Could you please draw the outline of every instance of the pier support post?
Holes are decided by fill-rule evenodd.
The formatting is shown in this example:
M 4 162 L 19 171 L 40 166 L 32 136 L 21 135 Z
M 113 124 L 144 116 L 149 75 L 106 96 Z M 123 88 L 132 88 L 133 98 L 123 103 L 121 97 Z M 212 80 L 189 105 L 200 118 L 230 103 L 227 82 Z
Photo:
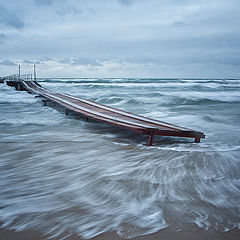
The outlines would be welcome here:
M 200 143 L 200 138 L 199 137 L 195 137 L 195 141 L 193 142 L 197 143 Z
M 149 139 L 148 146 L 152 146 L 154 134 L 151 134 L 149 137 Z
M 42 100 L 44 106 L 48 106 L 47 105 L 46 103 L 51 101 L 47 99 L 43 99 L 45 100 Z
M 87 116 L 86 119 L 87 123 L 89 120 L 89 118 Z

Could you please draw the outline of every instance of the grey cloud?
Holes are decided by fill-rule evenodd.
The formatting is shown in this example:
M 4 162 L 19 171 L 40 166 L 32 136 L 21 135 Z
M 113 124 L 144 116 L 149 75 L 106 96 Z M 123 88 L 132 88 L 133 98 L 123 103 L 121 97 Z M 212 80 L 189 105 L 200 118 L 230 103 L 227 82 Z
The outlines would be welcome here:
M 80 57 L 76 58 L 72 58 L 74 59 L 68 58 L 63 58 L 57 59 L 57 63 L 58 62 L 62 64 L 69 64 L 75 66 L 104 66 L 101 63 L 94 59 L 89 58 L 85 57 Z
M 3 33 L 0 33 L 0 42 L 1 44 L 4 40 L 5 39 L 7 38 L 7 35 Z
M 35 3 L 38 5 L 50 5 L 56 0 L 35 0 Z
M 0 23 L 19 29 L 23 28 L 25 25 L 24 21 L 18 16 L 18 14 L 13 11 L 0 7 Z
M 38 60 L 32 60 L 26 59 L 22 61 L 22 63 L 27 64 L 38 64 L 42 63 Z
M 3 33 L 0 33 L 0 38 L 6 38 L 7 35 Z
M 54 60 L 50 57 L 45 56 L 45 57 L 40 58 L 41 61 L 49 61 Z
M 174 21 L 172 25 L 175 27 L 183 27 L 187 25 L 183 22 L 181 21 Z
M 12 66 L 16 66 L 18 65 L 14 62 L 8 59 L 4 59 L 6 60 L 2 60 L 0 63 L 1 65 Z
M 49 10 L 51 10 L 55 11 L 57 15 L 63 16 L 68 14 L 72 15 L 76 15 L 82 12 L 71 4 L 71 1 L 67 1 L 63 0 L 62 1 L 52 0 L 35 0 L 36 5 L 49 8 Z
M 37 0 L 11 1 L 0 0 L 0 27 L 4 27 L 0 34 L 0 51 L 2 59 L 23 59 L 24 64 L 32 64 L 39 60 L 44 67 L 60 64 L 62 69 L 70 65 L 73 72 L 79 70 L 77 66 L 96 66 L 93 71 L 105 72 L 110 65 L 118 66 L 122 64 L 136 66 L 149 66 L 149 77 L 152 73 L 150 68 L 154 66 L 156 71 L 161 75 L 161 65 L 165 65 L 169 69 L 188 65 L 191 72 L 191 65 L 202 64 L 203 68 L 210 68 L 211 64 L 220 66 L 224 65 L 234 70 L 233 74 L 239 74 L 240 38 L 238 23 L 240 19 L 239 11 L 240 6 L 236 0 L 216 0 L 212 1 L 206 0 L 195 1 L 189 0 L 100 0 L 83 1 L 69 0 Z M 17 31 L 11 28 L 21 29 L 25 31 Z M 143 69 L 139 67 L 139 75 Z M 23 28 L 27 22 L 27 27 Z M 104 61 L 108 59 L 109 63 Z M 24 18 L 20 17 L 21 13 Z
M 199 52 L 199 56 L 190 56 L 183 62 L 190 63 L 197 63 L 222 65 L 229 65 L 236 66 L 240 65 L 240 57 L 233 54 L 227 52 L 223 53 L 215 52 L 217 53 L 207 54 L 200 54 Z
M 90 58 L 80 57 L 78 58 L 76 58 L 71 61 L 71 64 L 74 65 L 79 65 L 94 66 L 103 66 L 102 64 L 95 60 Z
M 171 47 L 173 49 L 205 49 L 211 52 L 213 50 L 217 50 L 221 51 L 226 48 L 232 49 L 233 48 L 240 49 L 240 34 L 236 33 L 229 34 L 221 33 L 222 34 L 217 33 L 213 34 L 209 33 L 208 35 L 198 36 L 192 36 L 176 37 L 173 39 L 169 39 L 162 41 L 158 42 L 160 43 L 167 47 Z
M 70 64 L 71 63 L 71 59 L 67 58 L 61 58 L 63 59 L 59 59 L 58 62 L 64 64 Z
M 133 2 L 133 0 L 118 0 L 118 2 L 122 5 L 126 5 L 124 6 L 128 5 L 127 6 L 132 4 Z
M 57 10 L 56 11 L 57 14 L 61 16 L 70 15 L 68 14 L 73 15 L 77 15 L 81 13 L 81 11 L 76 8 L 75 8 L 71 6 L 65 5 L 66 6 L 61 6 L 63 7 Z
M 43 57 L 41 57 L 37 58 L 37 61 L 39 61 L 44 64 L 46 62 L 54 60 L 55 59 L 45 56 Z

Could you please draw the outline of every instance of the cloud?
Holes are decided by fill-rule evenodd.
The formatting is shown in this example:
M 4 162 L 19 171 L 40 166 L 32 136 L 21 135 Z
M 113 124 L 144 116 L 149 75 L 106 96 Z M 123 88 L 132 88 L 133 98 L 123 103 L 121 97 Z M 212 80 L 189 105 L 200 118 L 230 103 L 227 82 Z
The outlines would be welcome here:
M 50 5 L 56 0 L 35 0 L 35 3 L 38 5 Z
M 76 58 L 71 61 L 71 65 L 75 65 L 90 66 L 95 66 L 93 67 L 104 66 L 96 60 L 90 58 L 80 57 L 78 58 Z
M 21 62 L 24 64 L 39 64 L 42 62 L 38 60 L 32 60 L 26 59 Z
M 95 67 L 102 66 L 104 65 L 98 61 L 97 60 L 85 57 L 79 57 L 75 58 L 63 58 L 52 60 L 54 61 L 61 64 L 66 64 L 74 66 L 91 66 Z
M 59 59 L 58 62 L 64 64 L 71 64 L 71 59 L 69 58 L 61 58 L 63 59 Z
M 24 21 L 21 19 L 20 18 L 16 12 L 6 9 L 2 7 L 0 7 L 0 23 L 4 24 L 5 25 L 13 27 L 18 29 L 22 29 L 25 25 Z
M 172 25 L 175 27 L 183 27 L 187 25 L 183 22 L 181 21 L 174 21 Z
M 3 33 L 0 33 L 0 43 L 2 43 L 7 37 L 7 35 Z
M 81 13 L 81 11 L 71 6 L 64 6 L 66 7 L 62 7 L 61 9 L 56 10 L 56 13 L 61 16 L 72 15 L 77 15 Z
M 132 4 L 133 4 L 133 0 L 118 0 L 118 2 L 122 5 L 128 6 Z
M 3 33 L 0 33 L 0 38 L 6 38 L 7 35 Z
M 4 59 L 6 60 L 2 60 L 0 63 L 1 65 L 12 66 L 16 66 L 18 65 L 14 62 L 8 59 Z
M 81 11 L 70 2 L 72 1 L 67 1 L 63 0 L 62 1 L 52 0 L 35 0 L 35 3 L 36 5 L 41 7 L 42 9 L 42 11 L 50 12 L 53 16 L 57 15 L 59 17 L 63 18 L 68 15 L 77 15 L 81 13 Z M 74 1 L 71 2 L 75 3 L 74 2 Z
M 143 74 L 151 76 L 162 76 L 163 68 L 171 74 L 176 72 L 176 77 L 187 72 L 193 72 L 196 76 L 202 74 L 211 68 L 212 73 L 218 75 L 221 67 L 221 75 L 225 70 L 227 76 L 232 69 L 232 75 L 239 76 L 240 36 L 239 26 L 240 18 L 240 5 L 237 0 L 199 0 L 181 0 L 100 0 L 82 1 L 70 0 L 36 0 L 12 1 L 0 0 L 0 51 L 2 59 L 16 59 L 30 68 L 30 64 L 39 63 L 42 72 L 48 67 L 65 69 L 61 74 L 68 73 L 70 77 L 80 69 L 92 69 L 91 74 L 109 76 Z M 212 69 L 212 64 L 217 67 Z M 85 71 L 86 77 L 89 72 Z M 201 69 L 197 69 L 201 64 Z

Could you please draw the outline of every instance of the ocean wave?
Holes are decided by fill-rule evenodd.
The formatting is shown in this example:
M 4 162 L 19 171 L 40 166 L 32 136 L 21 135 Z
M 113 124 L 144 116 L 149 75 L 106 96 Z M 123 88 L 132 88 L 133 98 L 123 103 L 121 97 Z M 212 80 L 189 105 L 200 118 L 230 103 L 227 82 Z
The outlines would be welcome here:
M 167 121 L 205 132 L 206 137 L 199 145 L 192 140 L 155 135 L 153 147 L 147 147 L 148 136 L 128 132 L 109 127 L 103 124 L 80 121 L 74 116 L 67 116 L 50 107 L 42 107 L 40 101 L 24 92 L 18 92 L 8 87 L 1 87 L 0 96 L 2 103 L 0 120 L 1 134 L 0 189 L 0 220 L 7 227 L 19 230 L 34 228 L 53 237 L 64 238 L 70 232 L 87 239 L 108 231 L 116 231 L 121 237 L 130 238 L 156 232 L 164 228 L 170 227 L 175 229 L 185 225 L 195 225 L 200 228 L 222 232 L 234 228 L 240 228 L 239 219 L 239 172 L 239 148 L 238 114 L 239 92 L 230 88 L 223 92 L 222 86 L 238 84 L 232 79 L 228 85 L 226 80 L 192 80 L 176 79 L 172 80 L 110 79 L 102 79 L 70 80 L 57 80 L 45 79 L 42 84 L 54 90 L 88 98 L 104 104 L 111 105 L 150 117 Z M 183 107 L 190 104 L 197 107 Z
M 102 98 L 97 98 L 93 100 L 99 103 L 106 104 L 120 105 L 121 104 L 140 104 L 140 101 L 134 98 L 130 98 L 129 100 L 129 98 L 117 97 L 100 97 Z
M 44 84 L 45 83 L 53 84 L 54 83 L 66 84 L 87 85 L 98 85 L 103 86 L 107 85 L 118 86 L 123 86 L 125 85 L 130 87 L 139 86 L 144 85 L 142 86 L 155 87 L 187 87 L 191 88 L 192 87 L 196 87 L 200 89 L 205 87 L 210 88 L 216 88 L 225 86 L 226 87 L 230 85 L 239 86 L 240 84 L 240 80 L 238 79 L 232 80 L 228 79 L 224 80 L 223 79 L 219 80 L 200 80 L 194 79 L 196 80 L 172 79 L 168 80 L 164 79 L 135 79 L 137 78 L 129 79 L 124 78 L 122 79 L 110 79 L 94 78 L 80 79 L 75 78 L 71 79 L 40 79 L 39 82 Z
M 181 104 L 192 105 L 210 104 L 215 103 L 239 103 L 240 101 L 240 93 L 236 91 L 222 92 L 215 92 L 214 94 L 211 92 L 204 92 L 188 91 L 184 91 L 182 92 L 169 92 L 161 93 L 165 96 L 162 98 L 169 100 L 169 103 L 177 105 L 183 105 Z
M 64 152 L 62 158 L 57 158 L 53 149 L 46 147 L 42 156 L 29 157 L 21 160 L 21 164 L 14 168 L 11 167 L 0 176 L 2 190 L 0 216 L 0 220 L 5 222 L 5 226 L 10 226 L 18 230 L 33 227 L 53 236 L 59 236 L 70 229 L 86 239 L 93 237 L 111 229 L 116 231 L 121 237 L 128 238 L 156 232 L 163 228 L 188 222 L 195 223 L 198 227 L 206 229 L 226 229 L 237 223 L 238 212 L 230 212 L 237 204 L 238 200 L 237 196 L 239 183 L 232 178 L 233 173 L 229 171 L 237 164 L 238 159 L 214 152 L 209 153 L 189 152 L 177 152 L 161 149 L 161 159 L 157 158 L 155 148 L 147 149 L 142 153 L 133 149 L 126 152 L 107 152 L 106 156 L 99 156 L 99 148 L 86 153 L 74 155 L 68 151 Z M 221 209 L 208 209 L 210 204 Z M 7 158 L 1 163 L 8 167 Z M 13 191 L 10 202 L 7 197 Z M 232 216 L 231 220 L 226 216 L 226 212 Z M 12 182 L 11 186 L 5 187 L 10 180 Z M 229 196 L 235 196 L 234 199 L 229 200 Z M 51 156 L 50 161 L 44 156 Z M 121 162 L 117 157 L 121 154 Z M 227 168 L 222 165 L 228 163 Z M 18 150 L 19 155 L 23 150 Z M 16 171 L 21 174 L 16 175 Z M 214 215 L 210 212 L 214 210 Z

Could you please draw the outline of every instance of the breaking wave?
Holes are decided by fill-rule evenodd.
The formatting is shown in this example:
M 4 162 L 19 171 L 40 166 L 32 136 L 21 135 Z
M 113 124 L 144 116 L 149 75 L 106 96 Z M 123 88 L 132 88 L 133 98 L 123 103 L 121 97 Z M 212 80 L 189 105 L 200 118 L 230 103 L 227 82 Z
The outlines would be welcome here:
M 116 106 L 121 109 L 205 132 L 207 138 L 200 144 L 195 144 L 191 140 L 168 137 L 156 137 L 153 147 L 146 147 L 147 137 L 123 131 L 105 125 L 92 122 L 85 122 L 76 116 L 66 116 L 52 106 L 44 107 L 39 100 L 24 92 L 17 92 L 9 87 L 0 84 L 0 149 L 0 220 L 3 226 L 18 230 L 31 229 L 39 230 L 49 236 L 63 238 L 75 234 L 87 239 L 108 231 L 114 231 L 124 238 L 128 238 L 153 233 L 165 228 L 171 227 L 181 230 L 185 224 L 193 224 L 202 229 L 224 232 L 233 229 L 240 229 L 239 215 L 240 185 L 239 155 L 240 151 L 239 132 L 240 80 L 218 79 L 90 79 L 42 79 L 42 85 L 55 91 L 64 92 L 96 101 L 108 105 Z

